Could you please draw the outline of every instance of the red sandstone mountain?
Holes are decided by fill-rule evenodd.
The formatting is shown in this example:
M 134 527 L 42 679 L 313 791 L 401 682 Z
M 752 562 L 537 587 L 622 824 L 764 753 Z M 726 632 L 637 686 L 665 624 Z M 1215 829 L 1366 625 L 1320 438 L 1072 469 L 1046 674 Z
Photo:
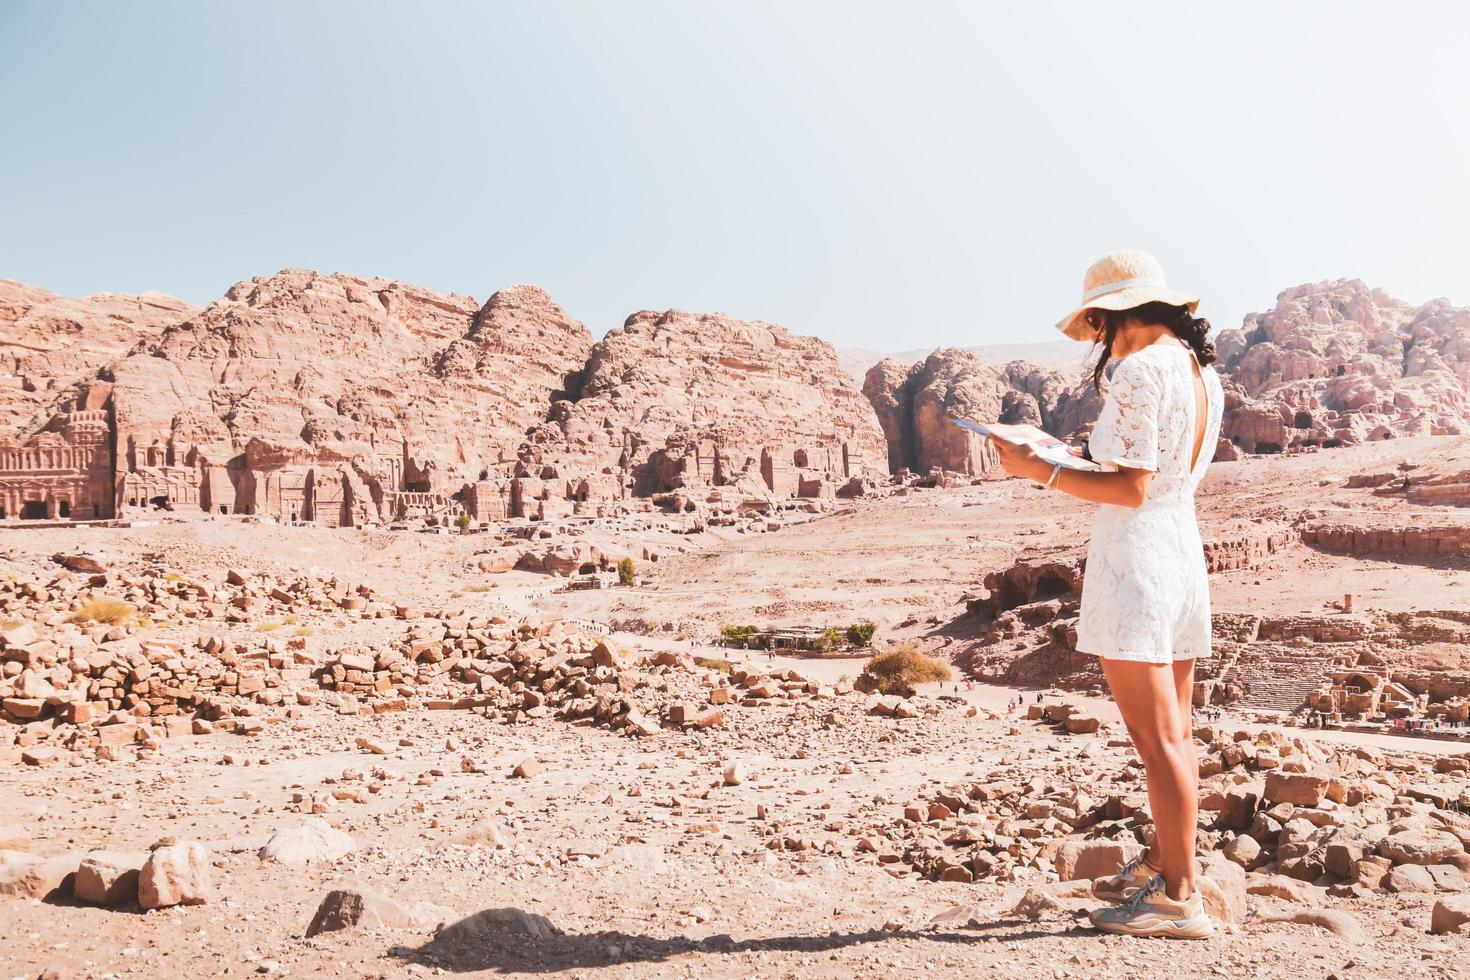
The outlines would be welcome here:
M 967 416 L 983 420 L 1034 424 L 1065 438 L 1082 434 L 1095 419 L 1102 401 L 1079 369 L 1044 368 L 1018 360 L 1001 365 L 983 364 L 970 350 L 944 347 L 912 366 L 888 358 L 868 370 L 863 390 L 877 414 L 887 440 L 890 468 L 924 472 L 936 467 L 973 475 L 991 471 L 994 462 L 981 439 L 947 421 L 947 416 Z
M 1247 452 L 1342 445 L 1397 436 L 1460 433 L 1470 421 L 1470 308 L 1456 307 L 1441 298 L 1416 307 L 1355 280 L 1337 280 L 1297 286 L 1280 293 L 1272 310 L 1247 316 L 1242 327 L 1220 331 L 1217 338 L 1222 373 L 1230 379 L 1224 436 Z
M 729 487 L 737 499 L 833 495 L 865 472 L 883 474 L 886 446 L 870 407 L 840 369 L 831 346 L 775 326 L 712 315 L 638 313 L 594 348 L 589 333 L 535 286 L 508 286 L 478 309 L 472 299 L 382 279 L 289 270 L 240 283 L 201 312 L 180 303 L 165 330 L 130 328 L 126 343 L 97 341 L 69 369 L 67 396 L 53 392 L 47 409 L 58 412 L 42 442 L 0 462 L 0 503 L 11 516 L 110 516 L 116 506 L 256 513 L 330 524 L 425 516 L 544 516 L 660 491 Z M 37 303 L 19 286 L 12 306 L 26 311 Z M 7 395 L 11 415 L 34 406 Z M 31 335 L 7 328 L 7 342 Z
M 179 322 L 198 312 L 196 306 L 155 291 L 137 295 L 102 293 L 79 299 L 58 296 L 43 289 L 0 278 L 0 438 L 23 439 L 44 426 L 79 381 L 90 380 L 103 365 L 131 350 L 138 342 L 158 336 L 165 327 Z
M 615 486 L 634 496 L 712 485 L 731 485 L 754 496 L 829 496 L 862 472 L 885 475 L 886 443 L 868 403 L 841 370 L 833 347 L 815 338 L 797 336 L 774 324 L 672 310 L 638 312 L 593 347 L 576 400 L 558 404 L 549 421 L 531 433 L 532 474 L 574 480 L 571 497 L 618 495 Z
M 405 283 L 293 269 L 233 286 L 225 297 L 110 368 L 118 452 L 131 472 L 155 471 L 128 499 L 185 499 L 203 467 L 201 505 L 335 521 L 391 518 L 400 492 L 446 498 L 483 474 L 508 469 L 526 429 L 540 420 L 584 362 L 591 335 L 535 286 L 509 286 L 478 310 L 470 297 L 440 294 Z
M 887 360 L 872 366 L 859 393 L 830 345 L 771 324 L 677 311 L 636 313 L 599 343 L 536 286 L 508 286 L 478 310 L 473 299 L 382 279 L 289 270 L 238 284 L 203 311 L 159 294 L 64 299 L 18 283 L 0 282 L 0 333 L 6 376 L 0 379 L 0 422 L 27 438 L 0 457 L 0 508 L 9 515 L 111 514 L 114 503 L 170 505 L 336 522 L 389 520 L 406 515 L 551 516 L 624 499 L 676 491 L 675 505 L 850 493 L 889 468 L 984 474 L 991 465 L 978 441 L 944 420 L 951 414 L 1038 424 L 1066 438 L 1084 435 L 1101 403 L 1080 370 L 982 362 L 966 349 L 943 349 L 914 365 Z M 1282 293 L 1275 308 L 1217 336 L 1228 400 L 1222 453 L 1332 446 L 1404 434 L 1455 433 L 1470 422 L 1470 310 L 1439 299 L 1415 308 L 1353 280 L 1298 286 Z

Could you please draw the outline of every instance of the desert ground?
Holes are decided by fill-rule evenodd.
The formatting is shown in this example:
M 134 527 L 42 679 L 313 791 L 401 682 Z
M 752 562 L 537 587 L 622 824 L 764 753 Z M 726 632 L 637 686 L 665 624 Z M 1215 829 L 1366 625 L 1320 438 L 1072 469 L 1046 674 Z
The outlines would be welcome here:
M 986 633 L 969 606 L 989 573 L 1084 547 L 1090 510 L 1019 481 L 984 480 L 952 488 L 909 486 L 761 533 L 712 527 L 643 569 L 639 586 L 567 592 L 547 573 L 479 571 L 477 535 L 289 526 L 230 517 L 160 517 L 127 525 L 5 530 L 3 576 L 43 588 L 7 593 L 11 629 L 55 596 L 115 595 L 132 583 L 204 583 L 211 600 L 186 616 L 164 600 L 127 638 L 184 658 L 202 634 L 260 652 L 271 698 L 220 700 L 211 720 L 180 727 L 147 717 L 127 744 L 58 720 L 15 726 L 0 780 L 0 843 L 7 849 L 0 919 L 6 976 L 356 975 L 781 976 L 1358 976 L 1469 976 L 1465 930 L 1470 742 L 1303 728 L 1227 704 L 1196 720 L 1205 773 L 1201 844 L 1220 930 L 1214 940 L 1186 943 L 1106 937 L 1088 928 L 1089 884 L 1148 833 L 1140 770 L 1100 686 L 1006 686 L 957 675 L 900 700 L 851 690 L 864 656 L 778 657 L 718 645 L 721 624 L 877 623 L 876 646 L 906 643 L 958 662 Z M 1311 522 L 1452 522 L 1455 507 L 1425 507 L 1348 485 L 1350 477 L 1424 457 L 1450 473 L 1470 454 L 1470 440 L 1438 438 L 1214 465 L 1199 499 L 1204 534 Z M 1463 608 L 1470 567 L 1457 556 L 1408 560 L 1344 554 L 1298 543 L 1212 577 L 1216 614 L 1346 616 L 1332 605 L 1353 593 L 1356 614 Z M 520 679 L 507 694 L 492 675 L 424 660 L 408 681 L 368 663 L 365 688 L 324 673 L 347 652 L 399 648 L 433 634 L 434 649 L 482 636 Z M 556 701 L 565 686 L 595 679 L 626 694 L 620 713 Z M 307 581 L 367 602 L 311 603 Z M 70 573 L 57 560 L 79 554 L 104 570 Z M 109 891 L 101 902 L 79 898 L 82 877 Z M 339 894 L 318 932 L 319 906 Z

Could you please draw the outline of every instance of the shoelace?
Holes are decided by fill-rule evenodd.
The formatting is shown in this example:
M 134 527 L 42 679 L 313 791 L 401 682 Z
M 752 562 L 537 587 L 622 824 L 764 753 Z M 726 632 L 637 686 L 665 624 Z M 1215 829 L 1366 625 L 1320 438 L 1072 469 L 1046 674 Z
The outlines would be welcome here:
M 1122 907 L 1125 912 L 1131 913 L 1135 912 L 1155 893 L 1161 890 L 1165 884 L 1162 876 L 1156 875 L 1129 897 Z
M 1114 877 L 1114 881 L 1123 882 L 1132 877 L 1147 858 L 1147 850 L 1139 852 L 1134 858 L 1127 860 Z

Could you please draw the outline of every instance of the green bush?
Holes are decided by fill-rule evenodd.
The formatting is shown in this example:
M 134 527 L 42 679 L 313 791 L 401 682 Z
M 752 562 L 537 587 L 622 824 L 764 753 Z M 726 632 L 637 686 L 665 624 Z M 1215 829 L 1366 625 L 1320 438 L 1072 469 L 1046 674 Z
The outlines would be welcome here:
M 467 531 L 472 520 L 468 514 L 460 514 L 455 520 L 455 524 L 461 532 Z
M 619 584 L 625 586 L 630 586 L 634 584 L 636 574 L 636 570 L 632 558 L 626 556 L 617 562 L 617 571 Z
M 866 663 L 863 674 L 868 680 L 862 687 L 884 694 L 893 694 L 905 697 L 912 696 L 917 684 L 948 681 L 953 676 L 949 666 L 920 652 L 910 643 L 877 654 Z
M 820 650 L 827 651 L 833 650 L 843 644 L 846 635 L 840 630 L 834 627 L 827 628 L 819 639 L 817 645 Z
M 868 621 L 848 625 L 846 632 L 848 642 L 857 647 L 867 647 L 876 631 L 876 624 Z
M 721 625 L 720 631 L 722 639 L 729 644 L 745 648 L 752 636 L 759 631 L 755 625 Z

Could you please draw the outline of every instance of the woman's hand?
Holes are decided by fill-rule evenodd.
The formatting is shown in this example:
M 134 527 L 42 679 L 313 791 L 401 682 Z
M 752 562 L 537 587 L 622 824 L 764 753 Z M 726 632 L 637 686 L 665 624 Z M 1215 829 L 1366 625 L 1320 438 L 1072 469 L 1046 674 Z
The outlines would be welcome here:
M 1045 482 L 1051 471 L 1052 465 L 1039 458 L 1029 445 L 1017 445 L 992 436 L 988 438 L 989 445 L 997 452 L 1002 468 L 1010 475 Z

